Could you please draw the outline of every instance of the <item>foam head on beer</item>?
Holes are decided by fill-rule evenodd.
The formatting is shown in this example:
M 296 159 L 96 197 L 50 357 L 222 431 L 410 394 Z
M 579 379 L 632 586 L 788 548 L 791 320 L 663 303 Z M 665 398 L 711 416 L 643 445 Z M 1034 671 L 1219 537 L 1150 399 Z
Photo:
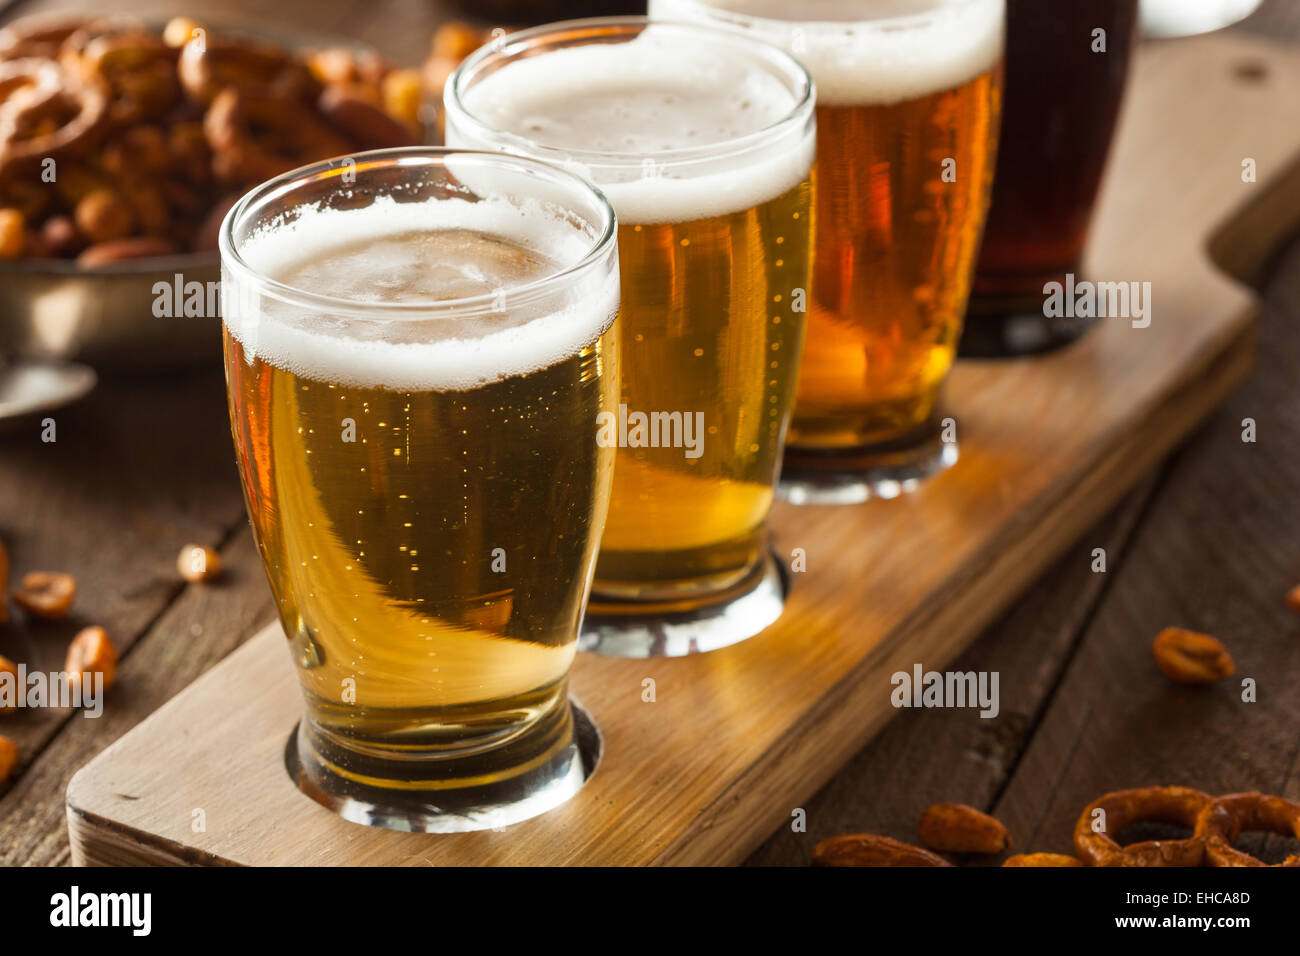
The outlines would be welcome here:
M 491 196 L 402 203 L 383 196 L 360 208 L 306 207 L 290 219 L 271 223 L 252 232 L 240 247 L 240 256 L 254 271 L 283 285 L 334 302 L 283 305 L 270 295 L 235 295 L 225 321 L 250 362 L 254 357 L 296 374 L 341 384 L 416 390 L 464 390 L 551 366 L 593 342 L 609 325 L 617 308 L 617 283 L 608 280 L 574 293 L 562 308 L 551 303 L 541 312 L 507 305 L 510 296 L 580 261 L 596 240 L 589 231 L 542 203 Z M 470 317 L 446 313 L 466 300 L 503 297 L 498 304 Z M 378 313 L 348 317 L 349 306 L 380 308 Z M 402 307 L 391 315 L 382 311 L 385 305 Z
M 624 225 L 697 220 L 757 206 L 789 191 L 806 178 L 812 162 L 813 140 L 808 128 L 781 126 L 799 104 L 787 78 L 757 62 L 750 48 L 733 48 L 708 34 L 688 36 L 651 25 L 629 41 L 550 48 L 545 54 L 516 59 L 464 86 L 461 103 L 473 124 L 449 118 L 449 141 L 510 147 L 510 138 L 484 143 L 485 131 L 504 131 L 546 151 L 545 158 L 575 167 L 601 185 Z
M 651 15 L 666 18 L 690 17 L 692 7 L 705 7 L 750 18 L 745 21 L 746 32 L 792 51 L 809 71 L 817 85 L 818 104 L 823 106 L 886 104 L 915 98 L 955 87 L 993 68 L 1003 53 L 1003 0 L 804 0 L 796 4 L 781 0 L 652 0 Z

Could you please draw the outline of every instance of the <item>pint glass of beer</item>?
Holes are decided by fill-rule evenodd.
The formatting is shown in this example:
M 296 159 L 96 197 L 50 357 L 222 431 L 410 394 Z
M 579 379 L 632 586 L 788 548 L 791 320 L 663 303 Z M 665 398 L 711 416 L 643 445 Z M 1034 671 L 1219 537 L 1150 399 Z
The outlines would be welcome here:
M 781 613 L 784 582 L 768 551 L 766 526 L 797 374 L 809 281 L 810 178 L 815 142 L 812 86 L 805 70 L 778 48 L 722 30 L 634 18 L 575 21 L 509 35 L 469 57 L 445 86 L 448 143 L 524 152 L 591 177 L 608 196 L 618 215 L 622 279 L 620 400 L 601 441 L 617 447 L 613 489 L 582 647 L 632 656 L 686 654 L 724 646 L 757 634 Z
M 1033 353 L 1074 340 L 1088 327 L 1090 319 L 1044 316 L 1045 285 L 1079 273 L 1094 205 L 1102 179 L 1137 37 L 1138 0 L 1008 0 L 1006 82 L 1000 150 L 992 200 L 960 350 L 962 355 L 992 357 Z
M 416 149 L 366 153 L 293 171 L 252 191 L 226 216 L 221 235 L 225 356 L 230 416 L 247 507 L 306 704 L 289 762 L 302 790 L 350 820 L 402 830 L 444 832 L 499 826 L 537 814 L 571 797 L 589 770 L 577 745 L 567 683 L 608 501 L 614 454 L 597 443 L 597 420 L 617 406 L 618 245 L 613 211 L 596 189 L 560 169 L 498 154 Z
M 985 213 L 996 153 L 1004 24 L 1002 0 L 690 0 L 650 0 L 651 16 L 709 22 L 776 43 L 800 59 L 816 80 L 818 143 L 814 180 L 815 256 L 806 344 L 782 480 L 783 495 L 795 503 L 846 503 L 896 495 L 957 460 L 957 421 L 945 426 L 940 393 L 955 356 Z

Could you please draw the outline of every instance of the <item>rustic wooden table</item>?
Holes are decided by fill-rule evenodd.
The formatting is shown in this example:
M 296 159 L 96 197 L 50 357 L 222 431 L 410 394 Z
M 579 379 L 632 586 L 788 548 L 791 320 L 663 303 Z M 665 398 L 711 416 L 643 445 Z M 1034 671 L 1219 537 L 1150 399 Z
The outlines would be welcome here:
M 1300 357 L 1300 242 L 1283 251 L 1260 284 L 1263 297 L 1258 368 L 1198 434 L 1087 535 L 952 667 L 1001 673 L 1001 714 L 988 721 L 967 710 L 904 711 L 807 805 L 807 832 L 781 830 L 752 856 L 753 864 L 803 864 L 819 838 L 862 830 L 912 840 L 920 811 L 934 801 L 962 801 L 988 810 L 1007 823 L 1017 847 L 1066 852 L 1078 810 L 1106 789 L 1161 783 L 1185 784 L 1214 792 L 1259 789 L 1300 799 L 1300 622 L 1282 598 L 1300 579 L 1300 404 L 1295 393 Z M 119 679 L 99 720 L 57 710 L 25 711 L 0 727 L 19 744 L 22 758 L 16 779 L 0 787 L 0 864 L 58 865 L 68 861 L 63 792 L 74 771 L 274 617 L 271 600 L 244 515 L 226 417 L 216 344 L 210 370 L 144 378 L 105 378 L 90 399 L 57 415 L 58 442 L 42 444 L 35 429 L 0 435 L 0 531 L 17 567 L 66 569 L 79 579 L 77 614 L 67 623 L 0 628 L 0 653 L 43 670 L 60 669 L 67 641 L 79 626 L 102 623 L 114 636 L 123 655 Z M 194 0 L 182 12 L 216 22 L 236 19 L 357 36 L 402 63 L 418 63 L 443 12 L 433 0 Z M 1148 653 L 1152 635 L 1171 623 L 1217 634 L 1233 649 L 1240 674 L 1257 678 L 1258 700 L 1244 704 L 1232 686 L 1189 692 L 1158 678 Z M 177 551 L 187 541 L 219 548 L 228 572 L 218 584 L 183 586 L 174 570 Z M 1236 29 L 1300 39 L 1300 3 L 1268 0 L 1260 12 Z M 162 15 L 179 11 L 180 4 L 117 0 L 113 8 Z M 89 4 L 55 0 L 17 4 L 2 16 Z M 1258 442 L 1242 443 L 1241 421 L 1249 416 L 1258 423 Z M 1091 572 L 1092 550 L 1106 548 L 1109 572 Z M 1280 848 L 1261 840 L 1241 846 L 1274 857 Z

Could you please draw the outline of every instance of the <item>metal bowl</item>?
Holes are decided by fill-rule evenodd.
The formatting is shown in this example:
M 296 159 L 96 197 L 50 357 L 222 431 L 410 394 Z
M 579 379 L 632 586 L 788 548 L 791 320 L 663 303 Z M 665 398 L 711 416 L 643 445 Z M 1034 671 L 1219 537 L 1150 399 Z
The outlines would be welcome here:
M 221 280 L 218 253 L 204 252 L 129 261 L 90 269 L 65 260 L 22 260 L 0 263 L 0 354 L 83 361 L 99 369 L 135 371 L 184 368 L 219 362 L 220 317 L 205 310 L 203 316 L 184 317 L 183 300 L 175 304 L 175 290 L 196 282 L 205 289 Z

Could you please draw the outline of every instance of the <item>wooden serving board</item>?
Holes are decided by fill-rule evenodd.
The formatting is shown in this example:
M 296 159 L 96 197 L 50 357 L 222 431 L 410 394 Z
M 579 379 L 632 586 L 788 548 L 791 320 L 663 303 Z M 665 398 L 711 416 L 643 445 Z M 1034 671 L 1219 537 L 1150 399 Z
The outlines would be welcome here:
M 1294 96 L 1300 88 L 1300 51 L 1231 33 L 1143 46 L 1093 238 L 1089 278 L 1152 283 L 1152 321 L 1146 329 L 1115 318 L 1064 352 L 1014 362 L 959 362 L 948 396 L 963 447 L 958 465 L 902 499 L 826 508 L 779 506 L 774 516 L 776 548 L 783 557 L 802 547 L 807 557 L 781 621 L 752 641 L 694 658 L 631 660 L 579 654 L 572 689 L 603 732 L 604 757 L 582 792 L 560 809 L 500 831 L 450 835 L 405 834 L 346 823 L 299 792 L 284 771 L 285 745 L 300 715 L 300 695 L 278 624 L 265 629 L 82 769 L 67 788 L 72 859 L 79 864 L 687 864 L 740 862 L 893 716 L 891 674 L 944 668 L 1059 555 L 1073 545 L 1080 561 L 1091 561 L 1091 544 L 1078 538 L 1203 418 L 1250 367 L 1254 300 L 1242 282 L 1300 219 L 1300 132 Z M 1258 165 L 1258 183 L 1242 182 L 1242 162 L 1249 157 Z M 644 679 L 656 681 L 656 701 L 642 701 Z M 192 823 L 201 808 L 206 826 L 195 833 Z

